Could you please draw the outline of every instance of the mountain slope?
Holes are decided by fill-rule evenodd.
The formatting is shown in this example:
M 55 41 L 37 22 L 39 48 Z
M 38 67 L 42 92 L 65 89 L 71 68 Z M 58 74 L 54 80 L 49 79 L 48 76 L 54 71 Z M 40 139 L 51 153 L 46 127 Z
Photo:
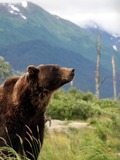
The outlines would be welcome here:
M 77 73 L 74 83 L 75 87 L 82 89 L 84 91 L 91 90 L 93 93 L 95 90 L 95 80 L 94 82 L 95 76 L 96 61 L 97 51 L 97 34 L 90 30 L 81 28 L 69 21 L 63 19 L 57 16 L 50 14 L 40 7 L 32 3 L 28 2 L 26 7 L 20 4 L 10 4 L 4 3 L 6 4 L 1 3 L 0 6 L 0 55 L 4 56 L 13 66 L 16 69 L 23 71 L 25 71 L 26 66 L 30 64 L 36 65 L 42 63 L 55 63 L 66 66 L 75 68 Z M 108 39 L 104 38 L 102 42 L 102 56 L 101 60 L 102 64 L 101 69 L 101 77 L 106 76 L 108 77 L 103 85 L 101 93 L 102 97 L 108 96 L 113 96 L 112 85 L 112 76 L 111 57 L 113 54 L 113 48 L 111 47 L 112 43 L 110 43 Z
M 5 32 L 6 33 L 7 32 L 8 36 L 2 36 L 7 38 L 2 42 L 11 44 L 12 42 L 15 43 L 17 39 L 17 41 L 27 40 L 36 39 L 43 39 L 47 42 L 51 43 L 53 45 L 61 46 L 68 49 L 68 48 L 74 52 L 74 48 L 79 52 L 80 47 L 84 49 L 84 47 L 87 47 L 90 42 L 95 41 L 95 37 L 89 33 L 88 33 L 83 29 L 82 29 L 76 25 L 69 21 L 64 20 L 57 16 L 54 16 L 48 13 L 41 8 L 34 4 L 30 3 L 28 3 L 28 7 L 26 8 L 22 7 L 20 3 L 15 6 L 20 10 L 18 11 L 20 12 L 12 10 L 15 12 L 11 13 L 11 5 L 6 4 L 5 6 L 2 6 L 2 4 L 0 10 L 4 7 L 4 11 L 5 12 L 1 13 L 0 20 L 4 27 L 2 28 Z M 7 37 L 9 39 L 10 36 L 14 36 L 16 38 L 10 39 L 12 40 L 8 42 Z M 25 19 L 21 17 L 21 14 L 24 15 Z M 4 35 L 4 32 L 0 33 L 2 34 L 3 33 Z M 88 38 L 91 37 L 93 38 Z M 89 46 L 90 49 L 90 44 Z
M 71 67 L 75 68 L 76 72 L 76 76 L 73 83 L 75 87 L 79 88 L 85 92 L 89 90 L 93 92 L 94 94 L 95 90 L 95 70 L 96 64 L 80 55 L 75 53 L 71 51 L 66 50 L 62 48 L 59 48 L 52 46 L 49 44 L 40 40 L 33 40 L 35 41 L 23 42 L 20 43 L 16 46 L 12 45 L 7 48 L 9 49 L 3 49 L 2 52 L 3 54 L 0 55 L 4 56 L 8 61 L 12 62 L 11 63 L 14 67 L 15 68 L 19 70 L 20 69 L 23 71 L 25 71 L 25 69 L 28 65 L 32 64 L 37 65 L 41 64 L 56 63 L 67 67 Z M 101 77 L 107 76 L 107 80 L 106 80 L 104 85 L 103 86 L 101 92 L 102 97 L 111 97 L 112 95 L 111 87 L 108 86 L 111 84 L 112 84 L 112 74 L 107 70 L 102 67 L 102 70 Z M 32 45 L 32 49 L 31 51 L 31 47 Z M 66 87 L 69 86 L 68 84 Z M 17 46 L 17 51 L 16 49 Z M 15 53 L 14 55 L 12 54 Z M 34 54 L 33 52 L 34 50 Z M 24 51 L 24 55 L 23 53 Z

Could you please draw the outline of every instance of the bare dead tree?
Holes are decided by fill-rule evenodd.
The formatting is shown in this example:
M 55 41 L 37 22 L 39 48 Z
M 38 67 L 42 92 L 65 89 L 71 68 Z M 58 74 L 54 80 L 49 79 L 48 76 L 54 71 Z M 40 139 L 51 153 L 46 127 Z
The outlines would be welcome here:
M 96 97 L 99 98 L 100 94 L 100 56 L 101 42 L 101 36 L 102 35 L 98 34 L 98 39 L 97 52 L 97 58 L 96 71 L 96 75 L 95 79 L 96 83 Z
M 70 86 L 73 87 L 73 79 L 70 83 Z
M 113 75 L 113 84 L 114 96 L 114 100 L 118 99 L 117 98 L 117 94 L 116 85 L 116 68 L 114 56 L 112 56 L 112 61 Z

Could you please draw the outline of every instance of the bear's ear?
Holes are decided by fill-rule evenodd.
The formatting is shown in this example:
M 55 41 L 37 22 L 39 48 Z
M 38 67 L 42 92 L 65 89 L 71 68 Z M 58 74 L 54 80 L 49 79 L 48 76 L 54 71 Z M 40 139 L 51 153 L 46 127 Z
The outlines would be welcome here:
M 30 75 L 33 75 L 38 73 L 39 71 L 39 69 L 32 65 L 31 65 L 27 67 L 27 70 Z

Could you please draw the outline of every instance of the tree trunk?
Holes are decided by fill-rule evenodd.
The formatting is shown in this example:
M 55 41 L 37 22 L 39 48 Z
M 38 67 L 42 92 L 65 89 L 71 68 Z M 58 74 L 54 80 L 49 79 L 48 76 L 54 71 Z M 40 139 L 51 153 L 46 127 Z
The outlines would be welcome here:
M 96 97 L 99 98 L 100 94 L 100 53 L 101 41 L 101 37 L 99 33 L 98 36 L 98 40 L 97 53 L 97 59 L 96 72 L 96 79 L 95 77 L 96 83 Z
M 117 98 L 117 94 L 116 85 L 116 67 L 115 63 L 114 56 L 112 56 L 112 61 L 113 75 L 113 84 L 114 96 L 114 100 L 118 99 Z

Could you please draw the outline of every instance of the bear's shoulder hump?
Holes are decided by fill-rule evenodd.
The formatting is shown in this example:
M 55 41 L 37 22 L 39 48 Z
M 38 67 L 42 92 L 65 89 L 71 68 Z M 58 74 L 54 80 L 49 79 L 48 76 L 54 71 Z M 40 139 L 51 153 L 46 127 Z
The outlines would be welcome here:
M 14 86 L 17 81 L 18 81 L 19 77 L 10 77 L 12 78 L 8 78 L 7 81 L 6 79 L 3 85 L 4 88 L 5 86 L 5 88 L 10 86 Z

